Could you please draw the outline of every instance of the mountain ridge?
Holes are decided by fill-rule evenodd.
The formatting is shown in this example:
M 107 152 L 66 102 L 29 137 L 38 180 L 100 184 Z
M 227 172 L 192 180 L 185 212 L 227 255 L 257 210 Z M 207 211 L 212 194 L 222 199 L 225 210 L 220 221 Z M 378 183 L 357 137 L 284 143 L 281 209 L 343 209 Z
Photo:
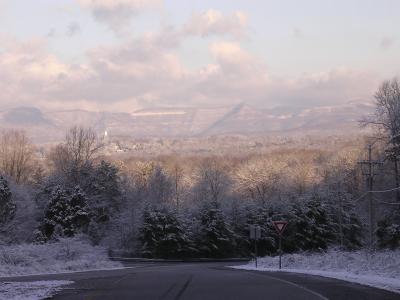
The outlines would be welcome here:
M 10 128 L 25 129 L 34 142 L 56 142 L 61 140 L 68 128 L 77 125 L 94 128 L 100 134 L 106 131 L 113 136 L 126 136 L 134 138 L 155 137 L 163 138 L 239 134 L 262 134 L 319 133 L 328 132 L 345 134 L 359 130 L 358 120 L 373 111 L 373 106 L 367 103 L 349 103 L 333 106 L 323 106 L 311 108 L 302 108 L 278 107 L 270 109 L 258 109 L 244 102 L 236 105 L 213 108 L 186 108 L 182 107 L 170 108 L 156 108 L 142 109 L 132 112 L 98 112 L 79 109 L 73 110 L 43 111 L 35 107 L 20 107 L 0 112 L 0 127 L 4 129 Z

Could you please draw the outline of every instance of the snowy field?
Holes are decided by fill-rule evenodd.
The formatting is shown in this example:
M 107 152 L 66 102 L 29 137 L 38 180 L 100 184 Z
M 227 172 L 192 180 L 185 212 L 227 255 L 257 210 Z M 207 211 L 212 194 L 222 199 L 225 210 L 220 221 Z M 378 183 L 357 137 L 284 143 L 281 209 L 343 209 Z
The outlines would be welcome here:
M 109 269 L 123 267 L 120 263 L 109 260 L 105 249 L 93 246 L 86 240 L 82 238 L 76 238 L 72 239 L 62 239 L 56 243 L 38 244 L 27 244 L 7 246 L 0 246 L 0 276 L 3 277 L 21 275 L 45 274 L 52 273 L 57 273 L 75 271 L 81 271 L 99 269 Z
M 58 291 L 64 286 L 74 282 L 68 281 L 37 281 L 35 282 L 4 282 L 0 283 L 0 300 L 4 299 L 11 300 L 32 300 L 43 299 L 51 296 Z
M 324 253 L 310 253 L 290 254 L 282 256 L 282 271 L 309 274 L 340 279 L 353 282 L 376 287 L 400 293 L 400 250 L 394 251 L 380 251 L 371 254 L 365 251 L 347 252 L 331 250 Z M 279 271 L 279 257 L 264 257 L 258 259 L 258 267 L 256 270 L 254 261 L 242 266 L 234 266 L 233 268 L 240 269 L 266 271 Z

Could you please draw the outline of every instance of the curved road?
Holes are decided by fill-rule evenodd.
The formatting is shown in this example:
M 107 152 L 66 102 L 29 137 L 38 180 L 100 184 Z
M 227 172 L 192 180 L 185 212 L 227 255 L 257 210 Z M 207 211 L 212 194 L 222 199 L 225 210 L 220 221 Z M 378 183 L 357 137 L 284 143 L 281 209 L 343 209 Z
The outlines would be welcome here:
M 314 276 L 285 273 L 261 272 L 237 270 L 223 267 L 229 263 L 187 263 L 165 264 L 133 264 L 131 268 L 120 270 L 84 272 L 80 273 L 43 276 L 34 276 L 12 279 L 8 277 L 7 281 L 70 280 L 75 282 L 50 299 L 57 300 L 100 300 L 104 299 L 111 300 L 138 299 L 142 300 L 151 299 L 169 300 L 190 299 L 203 299 L 218 300 L 239 299 L 254 300 L 258 299 L 299 300 L 347 299 L 354 300 L 360 299 L 367 300 L 400 300 L 400 295 L 382 290 L 338 280 Z

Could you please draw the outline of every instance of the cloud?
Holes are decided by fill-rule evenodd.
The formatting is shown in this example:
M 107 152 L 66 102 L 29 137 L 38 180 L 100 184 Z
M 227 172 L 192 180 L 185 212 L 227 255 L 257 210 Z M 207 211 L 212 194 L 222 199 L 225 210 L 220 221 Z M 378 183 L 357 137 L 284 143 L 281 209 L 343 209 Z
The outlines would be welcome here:
M 80 23 L 73 22 L 69 24 L 67 28 L 66 35 L 69 37 L 75 36 L 75 35 L 80 33 L 81 32 L 81 28 L 79 24 Z
M 303 38 L 304 36 L 304 35 L 303 31 L 299 28 L 298 27 L 294 27 L 292 31 L 292 33 L 293 37 L 298 38 Z
M 241 47 L 237 42 L 214 42 L 209 44 L 209 49 L 212 59 L 210 63 L 196 70 L 186 68 L 177 54 L 180 40 L 179 31 L 172 27 L 165 27 L 159 32 L 145 34 L 137 38 L 122 42 L 118 45 L 103 47 L 97 47 L 88 52 L 84 63 L 76 64 L 64 63 L 48 52 L 46 40 L 34 40 L 23 42 L 8 38 L 0 38 L 3 49 L 0 53 L 0 91 L 0 102 L 4 108 L 23 105 L 38 106 L 46 109 L 73 108 L 120 111 L 133 111 L 139 108 L 167 106 L 191 106 L 212 107 L 246 102 L 257 107 L 270 107 L 280 105 L 299 107 L 308 107 L 344 103 L 355 98 L 369 99 L 379 83 L 376 76 L 371 73 L 342 68 L 319 73 L 305 74 L 297 78 L 279 78 L 270 73 L 264 61 Z
M 162 5 L 163 0 L 76 0 L 81 6 L 91 11 L 92 14 L 97 21 L 104 23 L 111 29 L 116 32 L 119 32 L 125 28 L 130 22 L 132 17 L 147 9 L 153 9 Z
M 383 49 L 387 49 L 393 46 L 395 42 L 395 39 L 390 37 L 383 37 L 380 42 L 380 47 Z
M 0 88 L 2 92 L 0 96 L 0 103 L 6 107 L 11 107 L 19 105 L 26 105 L 51 106 L 52 102 L 57 99 L 52 97 L 52 91 L 58 88 L 60 81 L 67 76 L 77 82 L 81 79 L 87 70 L 83 70 L 83 67 L 78 67 L 63 63 L 56 57 L 48 53 L 46 41 L 41 39 L 35 39 L 28 41 L 21 42 L 9 37 L 0 36 L 0 41 L 4 48 L 4 52 L 0 52 L 0 68 L 2 71 L 0 74 Z
M 50 29 L 47 34 L 46 36 L 49 38 L 54 38 L 56 35 L 56 29 L 54 28 L 50 28 Z
M 224 15 L 219 11 L 211 9 L 201 13 L 197 13 L 193 14 L 191 18 L 184 26 L 183 30 L 186 34 L 199 36 L 206 37 L 214 35 L 225 36 L 223 35 L 230 36 L 236 38 L 243 38 L 246 34 L 246 29 L 248 22 L 248 17 L 245 12 L 239 11 L 235 12 L 229 15 Z
M 296 78 L 286 79 L 276 78 L 272 80 L 273 83 L 268 90 L 266 97 L 273 103 L 296 107 L 313 107 L 318 106 L 343 104 L 352 101 L 359 101 L 363 102 L 371 100 L 376 89 L 379 84 L 379 79 L 377 75 L 371 72 L 359 70 L 355 70 L 343 67 L 339 67 L 325 72 L 311 73 L 304 74 Z

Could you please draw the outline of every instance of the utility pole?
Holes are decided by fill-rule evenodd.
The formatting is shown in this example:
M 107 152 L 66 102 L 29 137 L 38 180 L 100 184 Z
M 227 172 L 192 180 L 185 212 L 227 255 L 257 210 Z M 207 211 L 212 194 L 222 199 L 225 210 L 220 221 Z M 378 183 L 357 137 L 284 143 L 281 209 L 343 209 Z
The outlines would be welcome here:
M 391 160 L 393 160 L 394 164 L 395 180 L 396 188 L 400 187 L 399 176 L 399 165 L 400 135 L 398 134 L 394 134 L 396 135 L 392 135 L 392 137 L 390 140 L 391 147 L 387 150 L 387 154 L 388 153 Z M 398 189 L 396 191 L 396 198 L 397 202 L 400 202 L 400 190 Z
M 260 238 L 261 240 L 261 227 L 259 226 L 250 225 L 249 230 L 250 228 L 250 239 L 253 240 L 254 240 L 254 245 L 255 263 L 255 267 L 258 268 L 258 247 L 257 242 Z
M 374 230 L 375 220 L 375 211 L 373 195 L 371 191 L 373 191 L 374 176 L 378 174 L 375 173 L 376 166 L 382 165 L 382 162 L 378 161 L 372 161 L 372 147 L 371 143 L 368 147 L 368 159 L 363 161 L 358 162 L 361 166 L 362 171 L 363 175 L 367 177 L 367 183 L 368 197 L 369 203 L 368 201 L 369 211 L 369 243 L 370 249 L 374 249 L 374 236 L 375 228 Z
M 341 190 L 341 183 L 339 180 L 338 185 L 338 191 L 339 209 L 338 213 L 339 225 L 340 243 L 341 248 L 342 250 L 344 245 L 343 232 L 343 202 Z

